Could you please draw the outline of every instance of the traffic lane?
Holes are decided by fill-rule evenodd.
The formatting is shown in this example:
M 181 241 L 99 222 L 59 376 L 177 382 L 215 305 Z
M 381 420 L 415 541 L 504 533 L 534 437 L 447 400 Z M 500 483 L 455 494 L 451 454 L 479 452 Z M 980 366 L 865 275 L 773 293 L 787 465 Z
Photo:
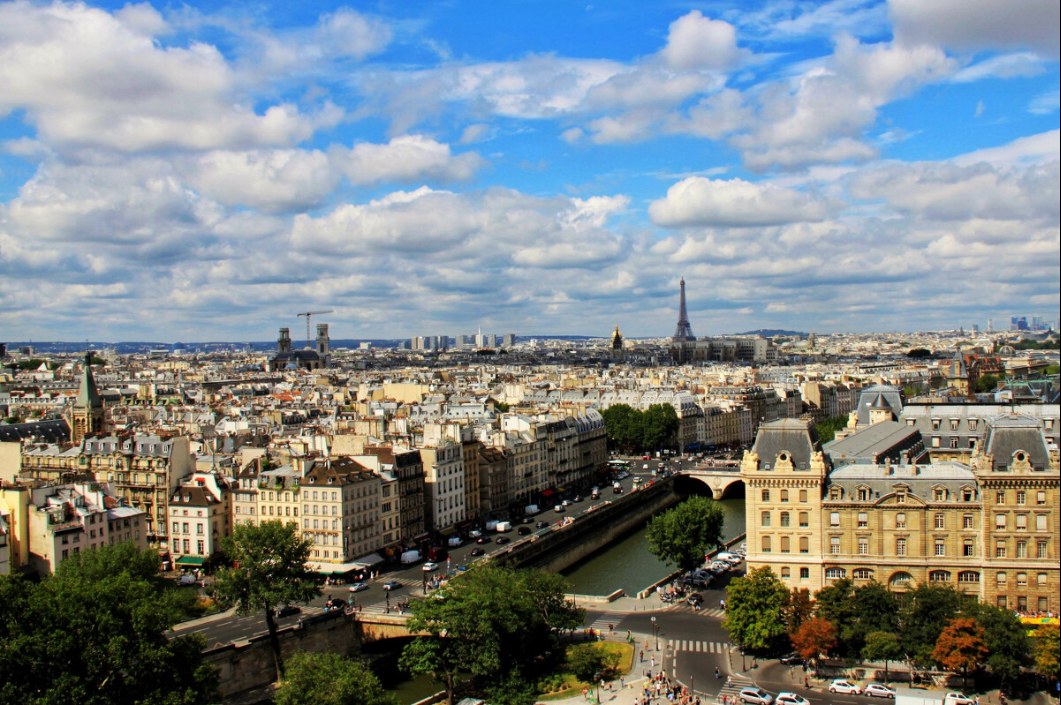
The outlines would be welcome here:
M 198 634 L 202 636 L 208 646 L 248 640 L 254 637 L 269 633 L 263 614 L 259 612 L 246 615 L 235 615 L 219 620 L 202 623 L 192 627 L 181 629 L 174 629 L 173 633 L 177 636 L 185 636 L 193 634 Z M 297 623 L 300 617 L 321 612 L 322 610 L 310 607 L 303 607 L 298 614 L 276 618 L 278 628 L 284 628 Z
M 705 694 L 717 696 L 725 684 L 729 668 L 728 657 L 724 654 L 706 654 L 681 651 L 675 654 L 672 675 L 681 682 L 700 694 Z
M 808 674 L 799 666 L 789 666 L 772 659 L 760 662 L 757 669 L 750 669 L 744 674 L 750 677 L 754 676 L 758 685 L 774 695 L 780 692 L 794 692 L 804 697 L 813 704 L 826 701 L 832 705 L 865 705 L 876 702 L 883 705 L 892 702 L 890 699 L 861 695 L 830 693 L 828 689 L 828 683 L 806 686 Z

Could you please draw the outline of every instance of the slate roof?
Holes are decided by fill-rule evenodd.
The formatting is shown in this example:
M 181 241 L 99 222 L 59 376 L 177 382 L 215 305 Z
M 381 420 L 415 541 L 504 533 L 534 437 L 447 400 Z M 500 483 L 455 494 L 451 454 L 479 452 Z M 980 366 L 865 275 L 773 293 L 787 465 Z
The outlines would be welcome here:
M 1034 418 L 1016 414 L 990 418 L 985 447 L 985 452 L 994 458 L 994 470 L 1003 470 L 1011 463 L 1015 452 L 1024 451 L 1035 470 L 1044 470 L 1050 467 L 1049 452 L 1039 423 Z
M 834 466 L 846 463 L 877 463 L 889 458 L 898 461 L 904 452 L 911 449 L 915 451 L 914 460 L 918 459 L 923 449 L 923 439 L 918 429 L 895 421 L 888 421 L 874 424 L 843 439 L 831 441 L 824 445 L 823 450 L 829 457 Z
M 760 464 L 764 467 L 773 464 L 780 453 L 785 450 L 790 456 L 794 467 L 801 469 L 809 469 L 817 440 L 814 433 L 805 422 L 795 419 L 782 419 L 760 425 L 753 449 L 758 455 Z
M 56 419 L 18 424 L 0 424 L 0 441 L 19 441 L 32 437 L 38 441 L 55 443 L 70 441 L 70 429 L 66 419 Z

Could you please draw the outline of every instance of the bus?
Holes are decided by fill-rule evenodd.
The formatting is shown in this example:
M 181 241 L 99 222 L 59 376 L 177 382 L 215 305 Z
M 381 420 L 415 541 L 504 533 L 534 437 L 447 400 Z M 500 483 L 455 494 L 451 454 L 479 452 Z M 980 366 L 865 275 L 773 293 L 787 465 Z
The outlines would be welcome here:
M 629 470 L 631 466 L 630 461 L 618 459 L 608 460 L 608 465 L 609 469 L 618 470 Z

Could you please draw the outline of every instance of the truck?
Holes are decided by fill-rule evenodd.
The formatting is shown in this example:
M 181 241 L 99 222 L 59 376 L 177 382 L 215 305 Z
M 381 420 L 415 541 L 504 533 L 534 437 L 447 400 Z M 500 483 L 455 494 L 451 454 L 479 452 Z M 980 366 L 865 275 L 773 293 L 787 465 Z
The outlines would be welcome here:
M 400 560 L 403 565 L 411 565 L 421 560 L 421 553 L 417 550 L 406 550 L 401 555 Z
M 904 687 L 895 687 L 895 705 L 973 705 L 974 700 L 959 692 L 944 692 Z
M 511 522 L 507 521 L 498 521 L 496 527 L 496 531 L 499 533 L 510 531 L 512 528 Z
M 538 505 L 534 504 L 529 504 L 524 508 L 524 512 L 526 516 L 532 516 L 536 515 L 540 512 Z
M 485 524 L 486 531 L 492 531 L 496 530 L 498 522 L 497 520 L 488 520 Z

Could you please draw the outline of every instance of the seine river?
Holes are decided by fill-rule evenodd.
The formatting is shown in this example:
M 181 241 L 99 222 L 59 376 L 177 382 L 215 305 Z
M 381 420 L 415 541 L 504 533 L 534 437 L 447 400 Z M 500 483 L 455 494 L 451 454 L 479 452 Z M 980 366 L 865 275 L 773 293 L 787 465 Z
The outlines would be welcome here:
M 634 595 L 673 572 L 673 568 L 658 559 L 648 551 L 644 528 L 643 526 L 563 573 L 571 583 L 571 592 L 576 594 L 605 595 L 622 588 L 628 595 Z M 393 689 L 402 705 L 409 705 L 438 691 L 440 687 L 425 676 L 414 679 L 397 682 L 398 674 L 392 673 L 390 678 L 385 678 L 385 683 Z M 725 517 L 723 535 L 726 541 L 745 532 L 744 498 L 720 500 Z

